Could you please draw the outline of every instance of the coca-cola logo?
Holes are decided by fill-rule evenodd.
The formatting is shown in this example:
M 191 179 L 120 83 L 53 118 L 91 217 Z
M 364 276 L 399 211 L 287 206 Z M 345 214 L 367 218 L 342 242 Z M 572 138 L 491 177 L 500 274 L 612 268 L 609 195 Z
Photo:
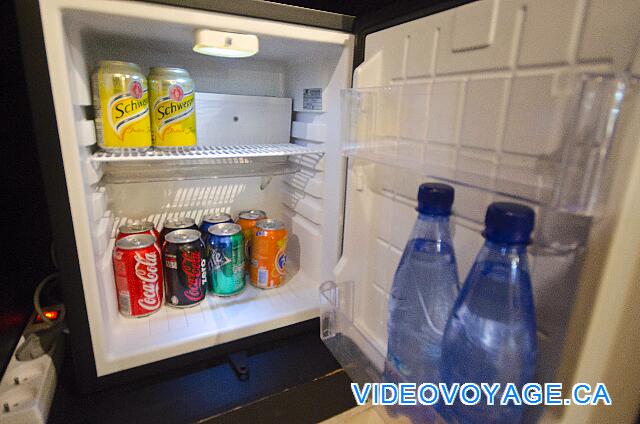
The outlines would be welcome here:
M 136 262 L 135 269 L 135 274 L 143 283 L 143 297 L 138 300 L 139 305 L 143 308 L 150 311 L 157 309 L 160 305 L 161 301 L 158 288 L 159 278 L 159 271 L 158 256 L 156 252 L 146 252 L 143 257 L 140 253 L 136 252 L 134 256 Z
M 197 251 L 182 251 L 182 269 L 187 277 L 187 286 L 184 292 L 185 297 L 193 301 L 199 301 L 202 297 L 202 259 L 200 253 Z

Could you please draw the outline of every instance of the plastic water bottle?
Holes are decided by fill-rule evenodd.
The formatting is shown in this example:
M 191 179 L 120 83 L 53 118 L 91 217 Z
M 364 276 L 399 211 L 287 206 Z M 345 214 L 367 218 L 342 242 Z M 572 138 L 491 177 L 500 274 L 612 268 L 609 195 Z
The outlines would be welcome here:
M 384 379 L 388 382 L 408 382 L 420 384 L 424 382 L 438 382 L 442 335 L 453 304 L 457 296 L 459 283 L 455 256 L 450 231 L 449 218 L 454 197 L 454 190 L 451 186 L 435 183 L 425 183 L 420 186 L 418 193 L 418 217 L 395 274 L 389 301 L 388 340 L 388 348 Z M 423 422 L 435 414 L 418 407 L 420 417 L 415 419 Z M 416 407 L 409 415 L 415 417 Z
M 464 405 L 458 401 L 451 406 L 440 406 L 448 422 L 463 423 L 519 423 L 522 418 L 522 407 L 513 405 L 499 406 L 506 383 L 514 383 L 520 394 L 522 386 L 534 378 L 536 350 L 536 332 L 535 315 L 526 249 L 534 223 L 534 211 L 529 207 L 512 203 L 492 203 L 486 213 L 484 235 L 486 242 L 480 251 L 456 301 L 443 338 L 442 378 L 446 384 L 459 383 L 501 383 L 501 388 L 495 398 L 495 406 L 488 406 L 484 394 L 477 405 Z

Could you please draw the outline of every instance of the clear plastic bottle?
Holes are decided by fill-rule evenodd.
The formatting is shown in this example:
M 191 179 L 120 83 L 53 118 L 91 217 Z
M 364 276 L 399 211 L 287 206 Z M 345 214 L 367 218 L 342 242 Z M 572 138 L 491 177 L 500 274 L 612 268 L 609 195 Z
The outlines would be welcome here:
M 520 394 L 522 386 L 534 378 L 536 350 L 536 332 L 535 315 L 526 249 L 534 223 L 534 211 L 527 206 L 504 202 L 490 204 L 486 214 L 484 235 L 486 242 L 480 251 L 456 301 L 443 338 L 442 378 L 446 384 L 459 383 L 501 383 L 501 390 L 496 394 L 495 406 L 487 406 L 484 394 L 478 405 L 463 405 L 458 401 L 452 406 L 443 407 L 441 412 L 449 422 L 464 423 L 519 423 L 522 418 L 522 406 L 509 405 L 499 406 L 506 383 L 514 383 Z
M 451 186 L 435 183 L 425 183 L 420 186 L 418 194 L 418 217 L 395 274 L 389 301 L 388 340 L 388 350 L 384 379 L 388 382 L 408 382 L 420 384 L 424 382 L 439 383 L 439 366 L 441 355 L 441 342 L 445 326 L 454 302 L 457 296 L 459 283 L 455 256 L 450 231 L 449 218 L 454 197 L 454 191 Z M 429 408 L 401 408 L 416 421 L 426 422 L 434 418 L 434 412 Z

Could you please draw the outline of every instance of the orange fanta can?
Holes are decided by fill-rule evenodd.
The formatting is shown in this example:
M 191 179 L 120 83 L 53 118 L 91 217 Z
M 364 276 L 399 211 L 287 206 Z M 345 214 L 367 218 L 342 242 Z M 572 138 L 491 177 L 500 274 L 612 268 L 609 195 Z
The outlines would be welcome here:
M 252 284 L 258 288 L 267 289 L 278 287 L 284 283 L 285 271 L 285 267 L 287 256 L 287 231 L 282 222 L 274 219 L 264 219 L 257 222 L 254 230 L 251 254 L 250 269 L 250 279 Z
M 241 227 L 244 240 L 244 250 L 246 261 L 245 260 L 246 268 L 246 272 L 249 273 L 250 269 L 250 264 L 252 241 L 254 231 L 256 224 L 259 220 L 266 219 L 267 217 L 266 213 L 261 210 L 248 210 L 246 211 L 241 211 L 236 222 Z

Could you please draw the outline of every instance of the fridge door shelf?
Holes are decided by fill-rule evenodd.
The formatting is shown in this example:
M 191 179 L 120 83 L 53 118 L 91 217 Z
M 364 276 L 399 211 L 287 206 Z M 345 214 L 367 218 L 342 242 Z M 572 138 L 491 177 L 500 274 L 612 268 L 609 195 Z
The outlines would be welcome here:
M 323 157 L 323 151 L 319 148 L 287 143 L 275 144 L 232 146 L 200 146 L 193 148 L 177 148 L 169 150 L 151 149 L 142 153 L 126 149 L 119 151 L 99 151 L 92 154 L 91 161 L 94 167 L 102 167 L 103 174 L 102 183 L 112 184 L 163 181 L 171 181 L 224 178 L 285 175 L 298 172 L 301 168 L 300 162 L 317 162 Z
M 344 115 L 343 152 L 346 156 L 406 169 L 426 177 L 480 189 L 573 213 L 592 215 L 598 199 L 600 186 L 624 102 L 638 91 L 638 80 L 622 75 L 564 74 L 534 75 L 520 75 L 489 80 L 472 80 L 432 79 L 426 82 L 343 90 L 342 97 Z M 503 94 L 500 98 L 484 98 L 481 93 L 496 92 L 495 86 L 485 88 L 486 84 L 498 86 Z
M 381 382 L 386 353 L 386 346 L 377 345 L 378 338 L 368 333 L 354 322 L 354 313 L 356 290 L 355 281 L 339 282 L 327 281 L 320 286 L 320 323 L 321 338 L 326 345 L 354 382 L 359 384 Z
M 349 161 L 347 191 L 348 206 L 345 211 L 345 228 L 342 257 L 334 271 L 335 281 L 323 284 L 320 290 L 321 316 L 321 338 L 355 382 L 380 382 L 383 376 L 388 340 L 388 303 L 394 276 L 417 216 L 415 197 L 420 183 L 426 180 L 419 172 L 358 158 Z M 580 271 L 584 263 L 587 243 L 596 217 L 563 211 L 549 206 L 520 200 L 536 210 L 535 234 L 528 250 L 538 334 L 538 355 L 535 381 L 557 381 L 556 375 L 567 336 L 571 316 L 581 281 Z M 455 183 L 454 213 L 451 218 L 453 242 L 457 260 L 459 276 L 462 280 L 468 273 L 483 242 L 482 233 L 485 209 L 492 201 L 515 200 L 513 195 L 507 196 Z

